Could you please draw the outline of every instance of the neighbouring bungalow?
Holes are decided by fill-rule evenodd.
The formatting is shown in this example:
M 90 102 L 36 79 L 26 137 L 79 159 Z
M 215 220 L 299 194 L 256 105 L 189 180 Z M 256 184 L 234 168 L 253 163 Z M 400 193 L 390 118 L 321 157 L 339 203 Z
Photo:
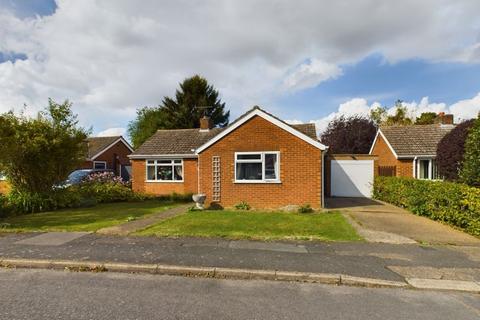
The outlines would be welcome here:
M 112 170 L 117 175 L 122 176 L 125 180 L 129 180 L 131 168 L 129 156 L 133 151 L 133 149 L 127 141 L 121 136 L 109 136 L 107 137 L 90 137 L 86 139 L 87 149 L 87 154 L 85 160 L 78 169 L 99 169 L 103 170 L 105 169 Z
M 206 204 L 230 207 L 244 200 L 254 208 L 277 208 L 285 206 L 309 204 L 314 208 L 323 207 L 323 177 L 324 157 L 327 147 L 318 141 L 314 124 L 290 125 L 257 107 L 255 107 L 224 128 L 213 128 L 210 120 L 205 117 L 201 119 L 200 129 L 159 130 L 133 153 L 129 157 L 132 163 L 132 186 L 135 191 L 158 195 L 175 193 L 205 193 L 207 198 Z
M 435 162 L 437 147 L 442 138 L 454 128 L 453 119 L 453 115 L 447 115 L 440 113 L 437 118 L 435 124 L 429 125 L 389 126 L 381 127 L 378 131 L 371 148 L 370 155 L 376 155 L 378 158 L 378 175 L 383 176 L 412 177 L 419 179 L 440 179 L 437 169 L 436 160 Z

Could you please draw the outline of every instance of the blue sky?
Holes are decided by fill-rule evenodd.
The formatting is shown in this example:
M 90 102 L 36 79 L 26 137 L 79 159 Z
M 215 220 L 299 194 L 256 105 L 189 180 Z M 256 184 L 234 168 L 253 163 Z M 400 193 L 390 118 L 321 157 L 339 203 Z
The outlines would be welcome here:
M 365 114 L 378 103 L 391 108 L 397 99 L 403 100 L 413 116 L 425 111 L 453 112 L 458 120 L 475 116 L 480 108 L 480 2 L 466 0 L 382 1 L 359 0 L 344 6 L 341 2 L 302 0 L 296 1 L 206 0 L 199 4 L 175 1 L 143 0 L 141 7 L 134 1 L 108 0 L 55 1 L 49 0 L 0 0 L 0 113 L 26 104 L 31 114 L 41 109 L 50 97 L 56 100 L 70 99 L 82 125 L 93 128 L 95 134 L 122 134 L 138 107 L 158 105 L 164 96 L 173 94 L 179 82 L 194 74 L 202 74 L 219 90 L 234 118 L 252 106 L 258 104 L 286 120 L 316 123 L 319 131 L 335 116 L 354 113 Z
M 393 106 L 398 99 L 405 101 L 418 101 L 426 96 L 433 102 L 443 102 L 449 105 L 466 98 L 475 96 L 480 90 L 480 64 L 476 64 L 441 62 L 430 62 L 418 59 L 411 59 L 394 63 L 388 63 L 381 55 L 377 54 L 368 57 L 356 63 L 342 66 L 343 70 L 343 75 L 336 79 L 329 80 L 321 83 L 317 86 L 293 94 L 280 97 L 276 102 L 288 110 L 287 117 L 305 121 L 323 116 L 327 113 L 335 111 L 339 104 L 356 97 L 363 97 L 372 102 L 377 100 L 384 106 Z

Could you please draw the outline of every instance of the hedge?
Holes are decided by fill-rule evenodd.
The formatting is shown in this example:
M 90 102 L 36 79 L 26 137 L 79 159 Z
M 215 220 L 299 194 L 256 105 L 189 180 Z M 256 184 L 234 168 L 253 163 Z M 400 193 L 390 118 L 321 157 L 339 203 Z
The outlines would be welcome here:
M 421 180 L 409 178 L 387 177 L 376 177 L 374 184 L 373 198 L 383 201 L 405 208 L 418 215 L 428 217 L 434 220 L 438 220 L 459 228 L 475 236 L 480 236 L 480 188 L 472 187 L 463 184 L 450 182 Z

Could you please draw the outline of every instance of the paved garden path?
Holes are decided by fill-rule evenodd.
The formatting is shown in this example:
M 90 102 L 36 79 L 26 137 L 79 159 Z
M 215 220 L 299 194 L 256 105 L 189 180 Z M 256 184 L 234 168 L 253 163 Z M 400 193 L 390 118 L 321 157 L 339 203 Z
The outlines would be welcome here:
M 398 207 L 378 201 L 364 198 L 329 198 L 326 202 L 328 208 L 342 211 L 357 230 L 357 232 L 370 242 L 392 243 L 403 244 L 412 243 L 416 242 L 430 244 L 446 244 L 462 246 L 480 246 L 480 239 L 441 223 L 432 220 L 425 217 L 418 216 L 408 211 Z
M 186 205 L 182 205 L 169 209 L 163 211 L 155 214 L 149 215 L 145 217 L 138 220 L 131 221 L 123 224 L 111 227 L 104 228 L 97 231 L 97 233 L 108 235 L 117 235 L 124 236 L 129 234 L 146 228 L 151 225 L 155 224 L 166 219 L 185 213 L 190 206 L 191 208 L 191 203 Z

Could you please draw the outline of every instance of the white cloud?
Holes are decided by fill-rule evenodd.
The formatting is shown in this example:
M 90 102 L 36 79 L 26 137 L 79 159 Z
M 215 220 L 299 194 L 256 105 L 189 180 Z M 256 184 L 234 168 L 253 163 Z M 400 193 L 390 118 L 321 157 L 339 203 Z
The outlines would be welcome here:
M 202 2 L 145 0 L 140 3 L 127 0 L 81 1 L 59 0 L 55 15 L 21 19 L 0 8 L 0 51 L 22 53 L 28 55 L 28 60 L 0 63 L 0 112 L 27 104 L 34 111 L 46 105 L 48 96 L 57 100 L 70 99 L 84 126 L 92 125 L 98 130 L 115 127 L 123 127 L 135 114 L 135 107 L 158 104 L 164 95 L 172 95 L 178 83 L 184 78 L 196 73 L 206 76 L 219 90 L 235 116 L 254 104 L 270 106 L 277 95 L 286 88 L 297 90 L 310 87 L 328 79 L 340 76 L 339 65 L 353 63 L 373 53 L 382 54 L 388 62 L 417 57 L 431 61 L 479 62 L 478 16 L 480 1 L 413 0 L 395 1 L 350 1 L 347 7 L 342 1 L 301 0 L 297 1 L 207 0 Z
M 342 71 L 339 67 L 334 64 L 327 63 L 323 61 L 316 59 L 311 59 L 311 60 L 300 65 L 291 72 L 285 79 L 283 83 L 283 87 L 290 91 L 295 91 L 309 88 L 314 87 L 326 80 L 330 79 L 334 79 L 341 75 L 342 75 Z
M 99 137 L 118 136 L 125 136 L 126 130 L 125 128 L 119 127 L 117 128 L 109 128 L 98 133 L 97 136 Z
M 470 99 L 461 100 L 449 106 L 444 103 L 430 103 L 428 97 L 423 97 L 418 104 L 416 101 L 407 102 L 403 102 L 402 105 L 407 108 L 407 112 L 408 116 L 415 118 L 426 112 L 443 112 L 453 114 L 457 123 L 465 120 L 477 117 L 480 111 L 480 91 L 476 96 Z M 326 129 L 330 121 L 341 116 L 352 116 L 357 115 L 364 116 L 368 116 L 371 110 L 381 106 L 377 101 L 369 105 L 366 99 L 362 98 L 354 98 L 339 105 L 338 110 L 320 119 L 308 121 L 316 124 L 317 132 L 320 134 Z M 397 108 L 393 106 L 394 107 L 387 108 L 387 113 L 393 115 Z
M 449 107 L 450 112 L 454 114 L 457 120 L 464 120 L 477 117 L 480 112 L 480 91 L 476 96 L 471 99 L 461 100 L 454 104 Z

